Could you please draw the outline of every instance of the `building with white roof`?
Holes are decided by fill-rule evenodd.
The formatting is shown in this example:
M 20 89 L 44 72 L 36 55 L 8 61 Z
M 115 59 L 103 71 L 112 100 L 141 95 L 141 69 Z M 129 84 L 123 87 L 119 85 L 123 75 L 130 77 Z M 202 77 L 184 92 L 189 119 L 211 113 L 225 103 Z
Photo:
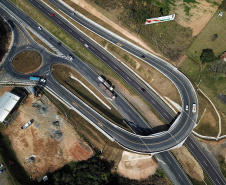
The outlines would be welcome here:
M 17 103 L 19 100 L 21 98 L 11 93 L 6 91 L 1 97 L 0 100 L 0 122 L 3 122 L 8 115 L 10 113 Z

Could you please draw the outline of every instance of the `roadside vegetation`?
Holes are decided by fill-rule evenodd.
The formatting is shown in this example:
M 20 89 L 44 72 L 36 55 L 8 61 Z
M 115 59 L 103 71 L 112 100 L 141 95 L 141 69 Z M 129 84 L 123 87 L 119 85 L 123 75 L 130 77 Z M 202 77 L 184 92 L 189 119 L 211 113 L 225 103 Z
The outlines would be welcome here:
M 108 139 L 101 133 L 74 111 L 70 110 L 63 104 L 56 99 L 50 94 L 44 90 L 44 93 L 58 109 L 60 114 L 63 116 L 67 116 L 67 120 L 74 128 L 77 132 L 94 150 L 96 152 L 94 156 L 87 161 L 72 163 L 65 166 L 61 169 L 53 173 L 48 175 L 50 179 L 49 183 L 56 185 L 64 184 L 67 182 L 73 184 L 74 180 L 79 184 L 84 184 L 84 177 L 86 177 L 85 184 L 94 184 L 94 182 L 101 182 L 100 184 L 113 185 L 111 184 L 117 185 L 132 184 L 136 185 L 151 184 L 172 184 L 163 170 L 158 169 L 155 174 L 144 180 L 139 181 L 126 178 L 119 175 L 115 172 L 115 168 L 117 168 L 119 163 L 121 159 L 122 153 L 125 150 L 115 142 L 112 142 Z
M 220 167 L 220 169 L 224 177 L 226 178 L 226 162 L 224 157 L 220 155 L 220 157 L 219 155 L 217 159 Z
M 19 53 L 14 57 L 13 62 L 13 67 L 15 71 L 22 74 L 26 74 L 31 73 L 38 69 L 41 65 L 42 59 L 41 55 L 37 52 L 32 50 L 27 50 Z
M 117 24 L 122 25 L 132 32 L 137 33 L 138 37 L 142 39 L 155 51 L 160 53 L 169 59 L 175 62 L 176 60 L 180 59 L 193 40 L 192 35 L 192 29 L 184 27 L 180 25 L 174 21 L 168 22 L 163 23 L 165 24 L 158 24 L 144 25 L 146 19 L 168 15 L 172 12 L 169 11 L 176 5 L 174 0 L 168 0 L 164 1 L 158 0 L 143 0 L 145 1 L 137 0 L 130 1 L 124 0 L 120 1 L 100 0 L 94 0 L 93 2 L 102 9 L 106 12 L 111 12 L 113 13 L 105 16 L 110 17 L 113 15 L 117 16 L 113 19 L 117 21 Z M 184 0 L 184 7 L 197 2 L 192 0 Z M 80 10 L 77 5 L 73 7 L 84 15 L 85 12 Z M 100 24 L 109 29 L 109 24 L 107 27 L 106 23 L 99 21 Z M 71 0 L 65 0 L 65 3 L 74 4 L 69 2 Z M 87 16 L 96 22 L 96 18 L 91 17 Z M 91 1 L 87 0 L 88 3 L 92 3 Z M 85 16 L 89 15 L 86 12 Z M 113 32 L 117 33 L 111 28 Z M 188 9 L 183 11 L 189 11 Z
M 222 127 L 222 135 L 226 135 L 226 107 L 224 103 L 220 101 L 217 97 L 220 94 L 226 94 L 226 90 L 225 86 L 226 82 L 226 62 L 221 58 L 221 54 L 226 50 L 226 43 L 223 41 L 226 40 L 226 26 L 224 23 L 226 20 L 226 15 L 221 18 L 217 17 L 220 10 L 225 15 L 226 13 L 226 3 L 224 0 L 219 9 L 211 19 L 206 26 L 202 31 L 197 37 L 190 47 L 187 52 L 187 57 L 185 61 L 180 65 L 180 70 L 188 76 L 205 94 L 209 97 L 216 107 L 221 117 Z M 202 130 L 202 126 L 196 128 L 204 135 L 213 135 L 213 129 L 211 125 L 205 124 L 205 128 L 210 127 L 207 129 Z M 212 107 L 212 114 L 215 114 Z M 202 114 L 202 111 L 199 112 Z M 218 118 L 216 121 L 218 122 Z
M 0 63 L 7 50 L 7 44 L 10 44 L 8 43 L 10 38 L 11 30 L 8 25 L 8 24 L 4 22 L 4 21 L 0 16 Z
M 139 181 L 135 180 L 132 180 L 121 176 L 115 172 L 112 173 L 112 169 L 113 161 L 109 163 L 106 159 L 101 159 L 99 155 L 96 155 L 86 161 L 76 162 L 78 163 L 72 163 L 55 172 L 49 176 L 50 178 L 48 184 L 59 185 L 63 184 L 74 185 L 74 184 L 81 185 L 85 184 L 89 185 L 94 184 L 100 185 L 98 184 L 105 185 L 122 185 L 126 184 L 137 185 L 142 185 L 147 184 L 151 185 L 158 184 L 171 184 L 168 180 L 165 173 L 162 170 L 158 169 L 154 175 L 144 180 Z
M 81 59 L 82 61 L 87 63 L 92 66 L 99 70 L 97 72 L 102 74 L 111 76 L 118 81 L 127 89 L 130 94 L 137 94 L 128 84 L 123 81 L 120 77 L 101 61 L 91 53 L 86 50 L 85 52 L 85 47 L 84 47 L 65 32 L 54 23 L 51 21 L 35 8 L 29 3 L 25 0 L 11 0 L 15 5 L 16 3 L 21 10 L 22 10 L 51 33 L 63 43 L 69 47 L 77 57 Z
M 1 152 L 0 154 L 4 164 L 4 168 L 6 168 L 6 172 L 3 173 L 8 173 L 10 181 L 13 185 L 19 185 L 23 184 L 30 185 L 36 184 L 36 182 L 32 180 L 24 169 L 18 161 L 18 160 L 14 152 L 10 141 L 8 137 L 2 133 L 4 129 L 4 128 L 3 124 L 0 124 L 0 146 Z M 10 162 L 12 162 L 11 166 L 10 163 Z
M 72 68 L 68 66 L 61 64 L 54 64 L 52 68 L 52 73 L 55 79 L 61 84 L 78 97 L 95 110 L 108 119 L 112 121 L 116 124 L 125 129 L 132 131 L 128 128 L 130 128 L 127 124 L 123 122 L 123 118 L 122 117 L 111 104 L 108 103 L 108 102 L 96 89 L 77 72 Z M 111 111 L 107 108 L 95 97 L 84 87 L 78 82 L 68 76 L 70 74 L 78 79 L 84 83 L 99 97 L 107 104 L 111 107 Z
M 48 50 L 53 53 L 55 53 L 55 51 L 54 51 L 42 41 L 33 33 L 29 30 L 27 28 L 27 30 L 32 38 L 39 44 L 43 46 Z

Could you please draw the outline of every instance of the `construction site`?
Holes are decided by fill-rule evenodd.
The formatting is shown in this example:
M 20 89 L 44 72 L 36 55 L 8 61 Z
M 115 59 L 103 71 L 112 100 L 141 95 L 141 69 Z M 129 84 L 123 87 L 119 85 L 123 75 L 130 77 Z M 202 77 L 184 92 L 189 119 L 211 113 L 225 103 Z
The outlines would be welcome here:
M 72 161 L 77 161 L 86 160 L 93 155 L 93 151 L 90 146 L 79 137 L 74 129 L 67 121 L 67 117 L 59 112 L 46 96 L 36 97 L 30 93 L 24 104 L 20 105 L 16 118 L 11 121 L 5 129 L 3 129 L 3 134 L 8 136 L 19 163 L 23 166 L 31 178 L 36 178 L 45 176 L 48 172 L 52 172 L 63 167 L 65 165 Z

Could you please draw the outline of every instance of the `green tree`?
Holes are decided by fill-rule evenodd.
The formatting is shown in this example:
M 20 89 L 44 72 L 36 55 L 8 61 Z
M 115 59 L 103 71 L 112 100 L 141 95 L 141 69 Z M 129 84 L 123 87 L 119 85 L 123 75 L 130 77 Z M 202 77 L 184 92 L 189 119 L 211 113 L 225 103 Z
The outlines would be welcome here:
M 216 58 L 212 49 L 204 49 L 203 48 L 202 53 L 200 57 L 201 60 L 203 64 L 206 63 L 212 62 L 212 61 L 216 60 Z

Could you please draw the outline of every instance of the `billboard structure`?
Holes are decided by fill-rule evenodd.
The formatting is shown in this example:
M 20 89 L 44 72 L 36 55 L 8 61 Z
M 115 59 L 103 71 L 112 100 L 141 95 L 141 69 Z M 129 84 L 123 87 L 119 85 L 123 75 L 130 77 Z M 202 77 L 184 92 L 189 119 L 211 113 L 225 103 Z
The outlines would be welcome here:
M 146 24 L 147 25 L 148 24 L 152 24 L 161 22 L 170 21 L 175 19 L 175 14 L 171 15 L 165 16 L 149 19 L 146 19 L 145 25 Z

